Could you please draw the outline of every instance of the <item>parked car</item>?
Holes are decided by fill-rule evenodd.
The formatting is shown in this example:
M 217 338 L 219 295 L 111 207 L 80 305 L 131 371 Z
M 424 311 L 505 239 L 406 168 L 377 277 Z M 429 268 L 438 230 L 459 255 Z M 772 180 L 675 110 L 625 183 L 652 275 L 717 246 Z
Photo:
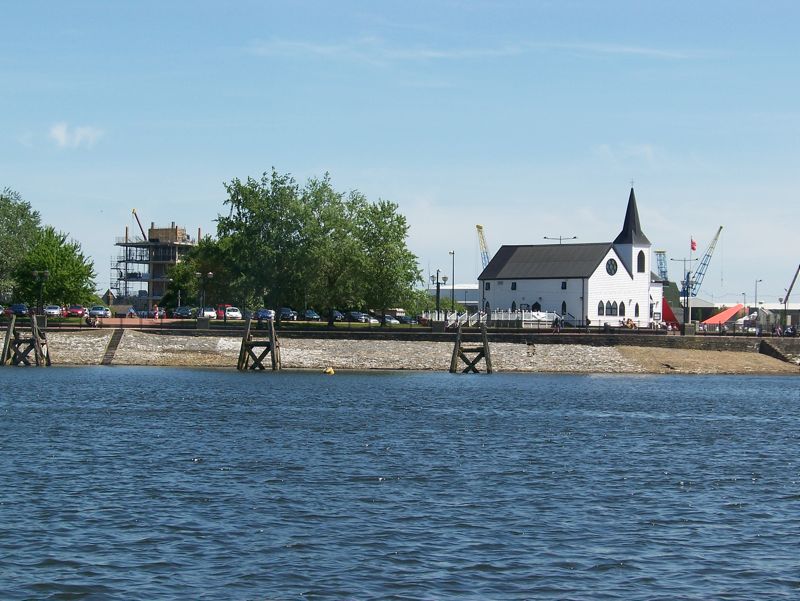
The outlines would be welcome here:
M 418 320 L 410 316 L 399 316 L 395 319 L 397 319 L 399 323 L 406 325 L 414 325 L 418 324 Z
M 89 309 L 89 316 L 99 318 L 110 318 L 111 314 L 110 309 L 104 306 L 94 306 Z
M 296 321 L 298 317 L 297 312 L 287 307 L 281 307 L 279 314 L 281 320 L 285 320 Z
M 12 304 L 3 311 L 7 315 L 26 316 L 30 313 L 27 305 L 23 304 Z
M 365 313 L 366 323 L 373 324 L 378 324 L 380 323 L 379 319 L 371 315 Z
M 320 316 L 317 312 L 312 309 L 307 309 L 304 313 L 304 319 L 307 321 L 320 321 L 321 317 Z
M 383 324 L 388 325 L 399 325 L 400 323 L 398 319 L 397 319 L 393 316 L 389 315 L 385 315 L 382 319 Z
M 232 319 L 241 320 L 243 317 L 240 309 L 234 306 L 225 306 L 225 319 Z
M 195 310 L 188 306 L 181 306 L 174 309 L 172 313 L 173 318 L 183 319 L 192 318 L 194 315 Z
M 85 307 L 78 305 L 70 305 L 67 309 L 67 317 L 84 317 L 86 313 Z
M 256 311 L 254 315 L 255 319 L 260 320 L 275 320 L 275 310 L 265 308 L 261 308 Z
M 216 310 L 212 307 L 204 307 L 199 309 L 197 315 L 200 318 L 206 318 L 215 319 L 217 315 Z
M 366 323 L 368 320 L 368 316 L 362 312 L 356 311 L 350 311 L 345 314 L 344 319 L 350 322 L 357 322 Z
M 48 317 L 62 317 L 65 313 L 64 309 L 60 306 L 56 305 L 47 305 L 44 309 L 44 314 Z
M 225 318 L 225 309 L 228 307 L 232 306 L 232 305 L 225 303 L 223 304 L 218 304 L 216 308 L 216 318 L 221 320 Z

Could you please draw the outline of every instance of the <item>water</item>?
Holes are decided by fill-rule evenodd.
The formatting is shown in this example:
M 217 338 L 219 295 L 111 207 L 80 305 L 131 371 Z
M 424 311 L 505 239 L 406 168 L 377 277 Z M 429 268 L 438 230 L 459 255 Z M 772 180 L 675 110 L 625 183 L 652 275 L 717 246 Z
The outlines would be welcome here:
M 338 374 L 332 377 L 316 373 L 242 374 L 226 371 L 143 368 L 2 369 L 0 381 L 0 599 L 751 599 L 796 599 L 800 594 L 800 475 L 798 468 L 800 394 L 795 377 L 565 376 L 498 374 L 488 376 L 406 373 Z

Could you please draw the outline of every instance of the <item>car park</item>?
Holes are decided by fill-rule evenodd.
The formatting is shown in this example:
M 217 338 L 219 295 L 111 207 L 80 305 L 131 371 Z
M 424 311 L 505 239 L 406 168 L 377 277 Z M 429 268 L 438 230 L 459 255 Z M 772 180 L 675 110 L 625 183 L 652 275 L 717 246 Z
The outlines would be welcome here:
M 67 309 L 67 317 L 84 317 L 86 313 L 85 307 L 78 305 L 70 305 Z
M 320 321 L 321 317 L 320 316 L 317 312 L 312 309 L 307 309 L 304 313 L 304 320 L 309 321 Z
M 172 313 L 173 318 L 184 319 L 193 317 L 194 313 L 194 309 L 188 306 L 181 306 L 174 309 Z
M 279 320 L 285 320 L 296 321 L 298 317 L 297 312 L 288 307 L 281 307 L 279 314 Z
M 254 315 L 255 319 L 260 320 L 274 320 L 275 316 L 275 311 L 271 309 L 261 308 L 256 311 Z
M 65 313 L 63 307 L 56 305 L 47 305 L 44 309 L 44 314 L 48 317 L 62 317 Z
M 226 306 L 224 315 L 226 319 L 231 319 L 240 320 L 243 318 L 240 309 L 234 306 Z

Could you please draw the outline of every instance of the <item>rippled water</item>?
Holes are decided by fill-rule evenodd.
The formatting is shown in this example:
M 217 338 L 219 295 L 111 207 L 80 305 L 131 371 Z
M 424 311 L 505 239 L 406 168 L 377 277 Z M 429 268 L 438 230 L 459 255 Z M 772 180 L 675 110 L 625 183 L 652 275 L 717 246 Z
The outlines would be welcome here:
M 755 599 L 800 597 L 800 475 L 798 467 L 800 395 L 796 378 L 523 375 L 463 376 L 421 373 L 318 374 L 314 373 L 242 374 L 227 371 L 142 368 L 2 369 L 0 382 L 0 599 Z

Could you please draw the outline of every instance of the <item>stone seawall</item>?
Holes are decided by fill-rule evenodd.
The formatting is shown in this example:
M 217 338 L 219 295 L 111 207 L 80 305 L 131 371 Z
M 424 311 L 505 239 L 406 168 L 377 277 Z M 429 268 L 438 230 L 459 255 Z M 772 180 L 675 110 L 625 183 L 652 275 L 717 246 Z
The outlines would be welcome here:
M 494 367 L 497 371 L 607 373 L 798 373 L 798 366 L 758 353 L 758 339 L 728 340 L 729 350 L 719 340 L 714 344 L 681 337 L 655 336 L 664 346 L 647 345 L 644 337 L 627 337 L 623 345 L 604 336 L 492 336 L 491 349 Z M 448 369 L 453 347 L 453 334 L 405 337 L 371 336 L 346 337 L 338 334 L 311 338 L 288 334 L 280 338 L 282 361 L 285 368 L 383 369 L 444 371 Z M 141 331 L 126 328 L 110 365 L 196 366 L 235 368 L 241 343 L 241 337 L 191 332 Z M 54 331 L 47 334 L 52 357 L 55 365 L 100 365 L 113 331 L 109 330 Z

